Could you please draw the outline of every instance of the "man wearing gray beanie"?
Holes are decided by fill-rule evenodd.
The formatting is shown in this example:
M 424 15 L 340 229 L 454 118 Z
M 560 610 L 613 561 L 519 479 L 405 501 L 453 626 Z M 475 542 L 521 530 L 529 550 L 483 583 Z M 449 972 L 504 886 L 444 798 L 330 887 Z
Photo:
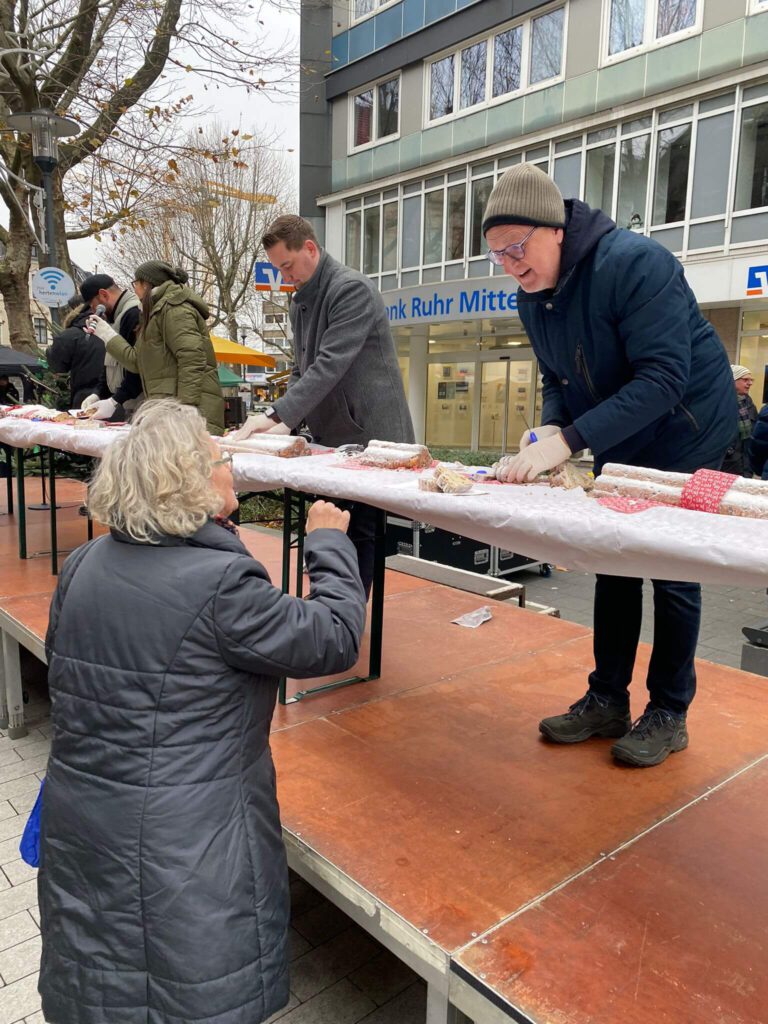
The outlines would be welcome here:
M 720 469 L 737 414 L 729 360 L 711 324 L 702 316 L 678 259 L 652 239 L 618 227 L 608 216 L 578 200 L 565 201 L 555 183 L 537 167 L 522 163 L 506 171 L 491 193 L 482 223 L 491 261 L 518 280 L 518 309 L 543 377 L 542 425 L 522 435 L 519 454 L 503 459 L 496 475 L 511 482 L 528 482 L 584 448 L 593 450 L 596 474 L 608 461 L 689 473 L 701 468 Z M 629 712 L 629 693 L 642 620 L 642 579 L 597 575 L 594 614 L 594 671 L 590 674 L 588 692 L 563 714 L 543 719 L 539 731 L 553 743 L 578 743 L 596 736 L 616 738 L 611 752 L 619 760 L 639 767 L 655 765 L 688 745 L 686 714 L 696 689 L 694 659 L 700 625 L 701 591 L 696 583 L 654 580 L 654 644 L 647 677 L 649 699 L 645 711 L 633 724 Z

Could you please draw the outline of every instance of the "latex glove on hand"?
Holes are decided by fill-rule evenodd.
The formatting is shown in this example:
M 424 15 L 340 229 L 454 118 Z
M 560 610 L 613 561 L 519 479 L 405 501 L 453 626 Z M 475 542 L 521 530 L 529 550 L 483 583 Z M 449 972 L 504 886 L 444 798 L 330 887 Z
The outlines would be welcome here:
M 512 483 L 521 483 L 533 481 L 538 475 L 556 467 L 569 458 L 571 451 L 558 428 L 557 434 L 529 444 L 518 454 L 501 460 L 495 471 L 497 479 Z
M 227 439 L 231 441 L 242 441 L 247 439 L 257 433 L 265 433 L 277 426 L 282 426 L 282 424 L 276 424 L 274 420 L 262 413 L 258 413 L 248 417 L 244 425 L 237 430 L 227 435 Z
M 112 337 L 116 336 L 113 327 L 106 323 L 101 317 L 95 315 L 90 317 L 86 321 L 86 330 L 91 334 L 96 336 L 106 344 Z
M 85 411 L 93 406 L 98 404 L 100 400 L 98 394 L 93 393 L 85 398 L 82 402 L 80 407 L 82 411 Z
M 287 424 L 281 423 L 274 424 L 266 433 L 273 435 L 289 435 L 291 432 L 291 428 Z
M 519 443 L 519 449 L 522 450 L 532 443 L 530 436 L 532 432 L 535 434 L 537 440 L 542 440 L 548 437 L 555 436 L 560 432 L 561 428 L 554 425 L 544 425 L 533 428 L 534 431 L 526 430 L 521 437 Z
M 96 410 L 92 414 L 91 418 L 98 420 L 109 420 L 114 414 L 117 408 L 117 403 L 112 397 L 99 401 L 90 407 Z

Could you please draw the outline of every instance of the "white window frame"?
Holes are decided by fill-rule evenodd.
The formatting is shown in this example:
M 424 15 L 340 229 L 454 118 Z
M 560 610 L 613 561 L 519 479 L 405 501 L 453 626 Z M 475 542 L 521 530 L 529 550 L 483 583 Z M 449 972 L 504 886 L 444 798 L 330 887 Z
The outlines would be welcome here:
M 748 10 L 746 14 L 751 15 L 768 12 L 768 0 L 748 0 Z
M 402 72 L 387 74 L 364 86 L 355 89 L 348 97 L 348 155 L 356 154 L 386 143 L 399 140 L 401 132 L 402 86 Z M 379 86 L 394 79 L 398 80 L 398 95 L 397 128 L 396 132 L 380 138 L 374 134 L 378 132 Z M 355 98 L 369 91 L 373 91 L 372 126 L 372 141 L 355 146 Z
M 431 127 L 446 123 L 474 112 L 503 103 L 520 96 L 533 93 L 560 83 L 565 79 L 566 71 L 568 30 L 570 0 L 560 1 L 547 8 L 498 26 L 490 33 L 486 32 L 465 41 L 458 47 L 452 47 L 432 56 L 424 63 L 423 108 L 423 127 Z M 532 84 L 529 83 L 532 43 L 532 26 L 534 21 L 562 9 L 564 11 L 560 74 Z M 496 97 L 492 97 L 493 69 L 496 37 L 515 28 L 523 28 L 520 85 L 518 89 Z M 461 53 L 468 48 L 486 41 L 486 80 L 485 99 L 471 106 L 458 108 L 461 91 Z M 454 110 L 450 113 L 434 119 L 430 118 L 431 102 L 431 82 L 432 66 L 450 56 L 454 56 Z
M 350 25 L 356 25 L 372 18 L 381 10 L 391 7 L 402 1 L 400 0 L 374 0 L 373 10 L 366 14 L 360 16 L 356 16 L 355 11 L 355 0 L 349 0 L 349 17 Z
M 614 54 L 609 54 L 610 38 L 610 24 L 612 4 L 613 0 L 603 0 L 601 36 L 601 67 L 609 66 L 648 52 L 701 34 L 703 27 L 704 0 L 697 0 L 696 16 L 693 26 L 658 38 L 655 37 L 659 0 L 645 0 L 645 16 L 643 40 L 638 46 L 632 47 Z

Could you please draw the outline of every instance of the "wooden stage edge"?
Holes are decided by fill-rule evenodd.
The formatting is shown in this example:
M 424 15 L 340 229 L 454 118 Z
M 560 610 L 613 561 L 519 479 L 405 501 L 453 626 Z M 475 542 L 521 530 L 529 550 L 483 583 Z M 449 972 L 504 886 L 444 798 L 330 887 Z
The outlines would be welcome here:
M 475 596 L 396 573 L 387 574 L 382 678 L 276 709 L 272 738 L 285 840 L 291 866 L 428 981 L 428 1024 L 454 1024 L 457 1009 L 479 1024 L 750 1024 L 766 1024 L 768 1016 L 768 707 L 765 679 L 708 662 L 698 662 L 699 692 L 689 715 L 691 746 L 655 769 L 632 769 L 613 762 L 608 739 L 563 748 L 541 740 L 537 727 L 540 717 L 559 712 L 584 692 L 592 658 L 590 630 L 501 603 L 492 605 L 493 619 L 474 631 L 450 623 L 484 602 Z M 53 583 L 44 576 L 44 559 L 19 564 L 7 516 L 0 530 L 5 569 L 0 603 L 20 627 L 39 637 Z M 280 539 L 244 529 L 247 545 L 278 579 Z M 643 711 L 649 650 L 641 646 L 632 689 L 633 712 Z M 83 542 L 85 524 L 67 509 L 61 514 L 63 548 Z M 45 526 L 30 514 L 30 535 L 43 543 Z

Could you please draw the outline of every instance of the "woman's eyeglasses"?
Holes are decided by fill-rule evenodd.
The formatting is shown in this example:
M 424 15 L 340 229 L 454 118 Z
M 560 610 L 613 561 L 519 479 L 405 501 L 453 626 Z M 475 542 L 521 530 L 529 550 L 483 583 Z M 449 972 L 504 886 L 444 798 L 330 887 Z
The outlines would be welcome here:
M 525 247 L 532 234 L 538 229 L 535 225 L 523 238 L 519 243 L 512 243 L 503 249 L 497 250 L 490 249 L 486 255 L 490 262 L 498 266 L 503 266 L 505 257 L 519 261 L 525 259 Z
M 217 459 L 212 461 L 212 466 L 227 465 L 231 468 L 233 463 L 233 457 L 232 453 L 227 452 L 223 453 L 221 457 Z

